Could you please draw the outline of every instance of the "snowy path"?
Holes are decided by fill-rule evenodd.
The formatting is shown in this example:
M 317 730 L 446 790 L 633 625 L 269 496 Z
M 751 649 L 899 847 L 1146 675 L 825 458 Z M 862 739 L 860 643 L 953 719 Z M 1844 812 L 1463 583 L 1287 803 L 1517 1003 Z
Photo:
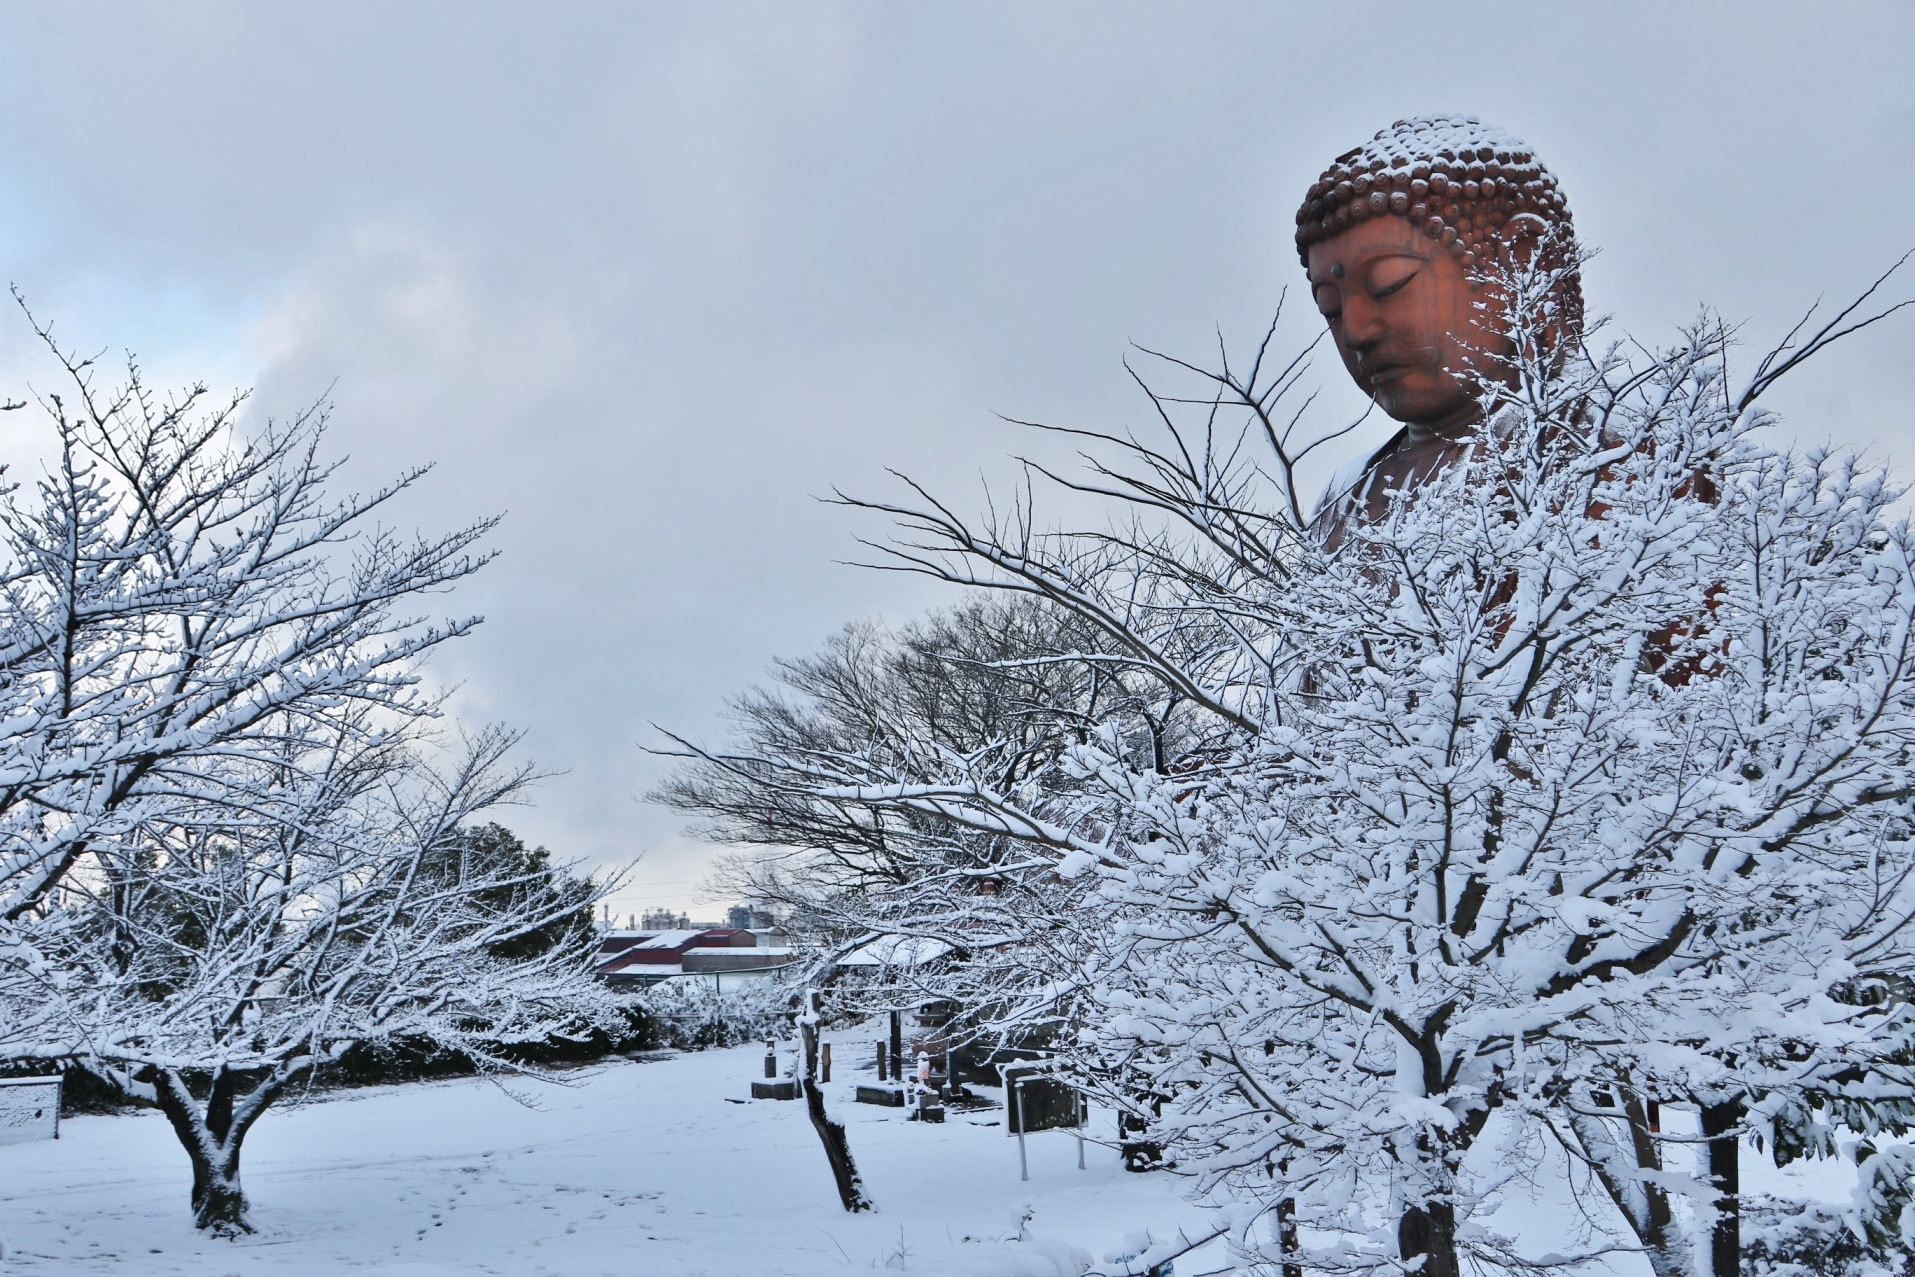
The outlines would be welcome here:
M 849 1103 L 851 1080 L 870 1077 L 843 1064 L 869 1055 L 862 1042 L 843 1041 L 833 1099 L 880 1211 L 851 1218 L 839 1208 L 820 1149 L 798 1102 L 732 1103 L 762 1071 L 762 1047 L 700 1053 L 649 1063 L 614 1062 L 575 1078 L 576 1085 L 525 1087 L 538 1109 L 524 1108 L 485 1082 L 464 1080 L 352 1091 L 267 1115 L 248 1140 L 243 1172 L 259 1234 L 232 1244 L 199 1237 L 189 1224 L 187 1161 L 158 1113 L 68 1120 L 59 1141 L 0 1148 L 0 1232 L 9 1240 L 5 1274 L 112 1273 L 307 1277 L 342 1272 L 428 1277 L 454 1273 L 746 1277 L 867 1271 L 906 1245 L 913 1270 L 1000 1272 L 1006 1248 L 952 1247 L 968 1234 L 999 1239 L 1012 1232 L 1018 1207 L 1034 1205 L 1033 1235 L 1075 1243 L 1101 1258 L 1132 1229 L 1197 1221 L 1169 1176 L 1125 1174 L 1112 1151 L 1090 1145 L 1087 1171 L 1077 1171 L 1075 1140 L 1057 1132 L 1031 1137 L 1032 1181 L 1019 1183 L 1016 1146 L 994 1122 L 1002 1113 L 956 1114 L 944 1127 L 903 1122 L 901 1112 Z M 978 1259 L 960 1270 L 938 1266 L 960 1254 Z

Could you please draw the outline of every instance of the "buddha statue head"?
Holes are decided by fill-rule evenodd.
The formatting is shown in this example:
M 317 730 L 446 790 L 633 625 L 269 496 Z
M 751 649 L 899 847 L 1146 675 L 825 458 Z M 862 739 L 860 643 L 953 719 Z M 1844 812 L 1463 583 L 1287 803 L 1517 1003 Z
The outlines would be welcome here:
M 1468 116 L 1428 116 L 1395 122 L 1365 145 L 1339 156 L 1310 188 L 1297 215 L 1296 243 L 1316 301 L 1351 377 L 1386 413 L 1415 432 L 1454 434 L 1481 419 L 1483 386 L 1512 382 L 1517 322 L 1511 284 L 1518 270 L 1538 268 L 1549 282 L 1547 312 L 1538 325 L 1542 340 L 1559 348 L 1580 330 L 1582 308 L 1573 225 L 1557 180 L 1521 140 Z

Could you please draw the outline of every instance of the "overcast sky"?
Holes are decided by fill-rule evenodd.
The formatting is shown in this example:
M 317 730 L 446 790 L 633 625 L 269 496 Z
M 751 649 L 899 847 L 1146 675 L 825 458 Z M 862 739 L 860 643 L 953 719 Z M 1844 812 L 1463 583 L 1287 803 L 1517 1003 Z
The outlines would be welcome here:
M 1817 296 L 1848 297 L 1915 242 L 1915 5 L 1892 3 L 989 4 L 287 3 L 47 3 L 0 8 L 0 257 L 8 277 L 76 343 L 136 349 L 159 376 L 258 387 L 258 409 L 286 415 L 333 386 L 336 442 L 358 487 L 425 460 L 439 468 L 397 517 L 432 530 L 502 511 L 501 558 L 460 596 L 487 624 L 434 662 L 436 675 L 463 681 L 460 714 L 525 727 L 532 756 L 566 772 L 506 822 L 565 857 L 639 865 L 616 907 L 695 906 L 709 852 L 641 797 L 658 774 L 651 723 L 716 742 L 723 700 L 856 616 L 907 617 L 943 599 L 932 585 L 840 565 L 877 526 L 815 500 L 833 487 L 883 494 L 887 466 L 924 478 L 967 509 L 1024 438 L 995 413 L 1106 427 L 1144 419 L 1119 363 L 1128 341 L 1202 355 L 1222 332 L 1251 342 L 1299 273 L 1290 237 L 1297 200 L 1330 158 L 1407 113 L 1465 110 L 1526 138 L 1562 179 L 1584 240 L 1603 250 L 1586 283 L 1591 307 L 1653 342 L 1706 301 L 1770 338 Z M 1915 319 L 1838 347 L 1776 398 L 1799 437 L 1865 447 L 1915 473 Z M 16 394 L 30 373 L 20 323 L 0 317 L 0 387 Z M 1328 419 L 1355 406 L 1338 368 L 1321 364 Z M 1307 341 L 1314 318 L 1301 293 L 1285 340 Z M 6 461 L 31 453 L 10 420 Z

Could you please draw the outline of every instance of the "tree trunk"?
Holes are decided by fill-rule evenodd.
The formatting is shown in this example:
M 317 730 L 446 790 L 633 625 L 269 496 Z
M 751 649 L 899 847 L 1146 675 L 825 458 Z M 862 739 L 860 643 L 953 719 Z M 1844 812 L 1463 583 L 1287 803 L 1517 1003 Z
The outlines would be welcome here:
M 817 993 L 807 990 L 804 1014 L 798 1018 L 803 1047 L 802 1085 L 809 1118 L 821 1141 L 844 1209 L 853 1213 L 875 1209 L 874 1203 L 867 1196 L 850 1150 L 844 1125 L 828 1119 L 823 1092 L 818 1077 Z
M 205 1165 L 197 1157 L 194 1161 L 194 1186 L 192 1198 L 195 1226 L 221 1236 L 235 1236 L 254 1231 L 245 1218 L 247 1203 L 239 1180 L 239 1148 L 226 1149 L 219 1165 Z
M 1626 1093 L 1621 1103 L 1622 1123 L 1629 1139 L 1626 1145 L 1615 1141 L 1610 1119 L 1576 1113 L 1576 1105 L 1570 1104 L 1570 1126 L 1603 1189 L 1640 1242 L 1655 1277 L 1695 1277 L 1688 1234 L 1675 1218 L 1667 1191 L 1656 1177 L 1663 1169 L 1657 1142 L 1658 1125 L 1654 1101 L 1646 1104 L 1638 1095 Z M 1598 1107 L 1609 1108 L 1617 1103 L 1612 1096 L 1597 1100 Z
M 1719 1104 L 1702 1106 L 1701 1129 L 1707 1142 L 1709 1176 L 1717 1195 L 1714 1201 L 1716 1215 L 1711 1239 L 1712 1277 L 1740 1277 L 1739 1148 L 1743 1103 L 1739 1098 Z
M 1455 1203 L 1447 1197 L 1465 1149 L 1451 1135 L 1426 1129 L 1418 1136 L 1417 1147 L 1431 1176 L 1424 1182 L 1438 1189 L 1437 1194 L 1405 1206 L 1398 1225 L 1399 1258 L 1409 1265 L 1421 1258 L 1420 1277 L 1460 1277 L 1460 1265 L 1456 1247 Z
M 1281 1277 L 1304 1277 L 1302 1265 L 1294 1260 L 1301 1249 L 1296 1218 L 1296 1202 L 1294 1197 L 1287 1196 L 1279 1200 L 1276 1208 L 1280 1251 L 1283 1257 L 1281 1268 Z
M 1653 1271 L 1660 1277 L 1685 1271 L 1687 1267 L 1674 1225 L 1674 1217 L 1667 1190 L 1646 1178 L 1641 1187 L 1644 1219 L 1631 1221 L 1646 1249 Z M 1632 1149 L 1639 1169 L 1660 1172 L 1662 1165 L 1656 1139 L 1660 1125 L 1660 1107 L 1658 1101 L 1645 1102 L 1632 1094 L 1625 1101 L 1624 1108 Z
M 233 1237 L 254 1231 L 246 1218 L 247 1205 L 240 1179 L 241 1145 L 251 1125 L 270 1103 L 278 1087 L 270 1083 L 239 1097 L 240 1076 L 222 1066 L 213 1072 L 209 1093 L 203 1110 L 180 1072 L 170 1069 L 147 1069 L 161 1107 L 187 1154 L 193 1171 L 191 1202 L 196 1226 L 219 1236 Z
M 1399 1255 L 1407 1265 L 1420 1257 L 1425 1260 L 1419 1271 L 1420 1277 L 1461 1277 L 1456 1249 L 1454 1208 L 1451 1203 L 1432 1201 L 1407 1208 L 1399 1221 Z

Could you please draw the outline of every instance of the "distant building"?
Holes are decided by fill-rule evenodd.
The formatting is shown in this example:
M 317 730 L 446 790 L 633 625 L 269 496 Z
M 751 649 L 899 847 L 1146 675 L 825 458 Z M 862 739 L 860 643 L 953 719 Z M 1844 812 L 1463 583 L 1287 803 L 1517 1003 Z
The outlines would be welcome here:
M 622 951 L 651 938 L 658 933 L 641 931 L 636 928 L 601 930 L 598 957 L 601 962 Z
M 601 936 L 596 974 L 613 988 L 643 987 L 673 978 L 704 976 L 722 988 L 722 976 L 760 977 L 793 960 L 794 954 L 773 931 L 721 928 L 676 928 L 656 931 L 608 932 Z
M 749 905 L 734 905 L 728 910 L 727 925 L 732 928 L 745 930 L 756 929 L 770 929 L 776 924 L 769 913 Z
M 645 911 L 639 924 L 641 930 L 656 932 L 691 929 L 692 925 L 687 915 L 680 913 L 674 913 L 669 909 L 655 909 Z

